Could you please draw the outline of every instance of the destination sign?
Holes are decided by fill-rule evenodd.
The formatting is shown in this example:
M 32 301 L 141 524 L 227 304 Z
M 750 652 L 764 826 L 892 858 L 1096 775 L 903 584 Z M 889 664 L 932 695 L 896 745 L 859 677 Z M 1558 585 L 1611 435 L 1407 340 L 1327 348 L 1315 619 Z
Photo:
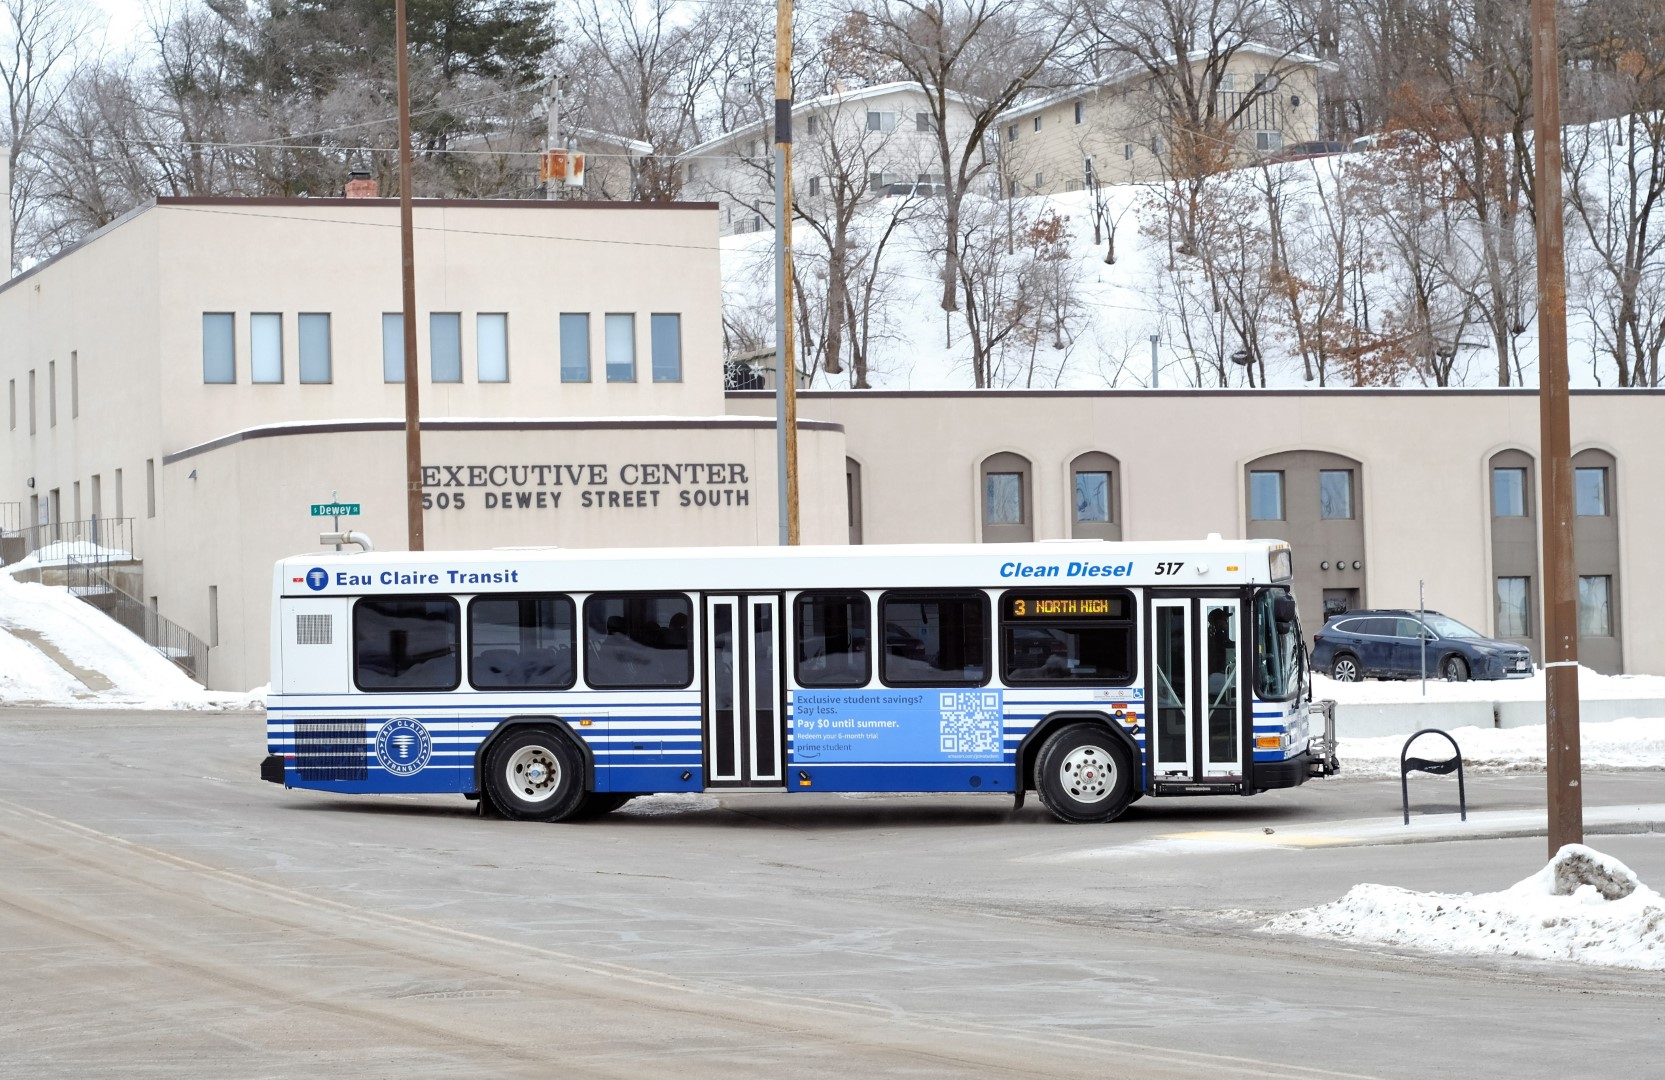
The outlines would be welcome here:
M 1055 619 L 1059 618 L 1080 619 L 1128 619 L 1129 597 L 1124 594 L 1111 595 L 1099 594 L 1051 595 L 1046 594 L 1016 595 L 1008 593 L 1005 599 L 1007 617 L 1011 619 Z

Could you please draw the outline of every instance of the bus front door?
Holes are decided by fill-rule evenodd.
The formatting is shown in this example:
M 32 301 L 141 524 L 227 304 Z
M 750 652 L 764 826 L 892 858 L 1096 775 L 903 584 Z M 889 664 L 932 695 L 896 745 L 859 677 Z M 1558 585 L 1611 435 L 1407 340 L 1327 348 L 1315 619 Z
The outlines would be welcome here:
M 783 665 L 780 646 L 780 596 L 771 594 L 714 596 L 705 597 L 704 672 L 704 747 L 707 788 L 779 788 L 783 786 Z
M 1245 668 L 1241 600 L 1235 596 L 1152 591 L 1148 607 L 1147 754 L 1151 762 L 1151 779 L 1158 784 L 1200 783 L 1241 778 L 1243 771 L 1244 692 L 1242 679 Z

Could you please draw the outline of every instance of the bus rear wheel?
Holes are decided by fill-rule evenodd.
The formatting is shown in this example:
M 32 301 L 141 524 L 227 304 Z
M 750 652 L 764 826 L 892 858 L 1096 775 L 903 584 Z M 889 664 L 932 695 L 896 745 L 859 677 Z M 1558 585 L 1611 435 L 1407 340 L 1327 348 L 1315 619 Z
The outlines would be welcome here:
M 584 802 L 585 794 L 581 756 L 568 738 L 556 731 L 542 727 L 525 727 L 511 731 L 495 742 L 486 756 L 484 790 L 493 807 L 505 817 L 514 820 L 559 821 L 572 816 Z
M 1047 738 L 1036 760 L 1036 788 L 1042 802 L 1055 817 L 1069 823 L 1096 823 L 1110 821 L 1120 815 L 1131 801 L 1133 782 L 1131 758 L 1123 745 L 1102 725 L 1081 723 L 1068 725 Z

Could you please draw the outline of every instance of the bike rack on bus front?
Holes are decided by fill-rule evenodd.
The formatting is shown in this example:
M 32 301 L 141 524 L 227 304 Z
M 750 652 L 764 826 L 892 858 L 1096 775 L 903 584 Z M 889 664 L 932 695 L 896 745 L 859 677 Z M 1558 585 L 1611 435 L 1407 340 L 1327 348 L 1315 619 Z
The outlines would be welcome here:
M 1418 731 L 1408 738 L 1402 748 L 1400 765 L 1402 793 L 1402 807 L 1405 825 L 1409 825 L 1408 796 L 1408 772 L 1419 771 L 1440 775 L 1447 775 L 1455 771 L 1458 777 L 1461 820 L 1466 821 L 1466 799 L 1463 766 L 1460 750 L 1454 738 L 1442 729 L 1429 728 Z M 1433 760 L 1406 756 L 1411 745 L 1417 738 L 1428 734 L 1436 734 L 1445 738 L 1452 745 L 1453 755 L 1450 759 Z

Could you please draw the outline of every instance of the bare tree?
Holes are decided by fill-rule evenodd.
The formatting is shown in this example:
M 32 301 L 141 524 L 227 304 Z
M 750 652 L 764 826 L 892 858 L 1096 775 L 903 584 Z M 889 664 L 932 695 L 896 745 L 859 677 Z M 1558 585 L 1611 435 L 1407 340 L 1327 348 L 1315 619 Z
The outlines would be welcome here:
M 1069 31 L 1067 22 L 1033 0 L 864 0 L 860 9 L 869 21 L 876 52 L 901 70 L 925 92 L 943 185 L 942 310 L 958 310 L 957 290 L 965 278 L 960 266 L 961 208 L 976 179 L 992 164 L 984 148 L 998 117 L 1027 91 L 1045 83 L 1052 60 Z
M 625 0 L 580 0 L 570 17 L 578 38 L 571 57 L 564 61 L 571 72 L 574 99 L 571 104 L 575 121 L 603 131 L 648 143 L 654 152 L 633 162 L 636 196 L 639 201 L 675 200 L 680 187 L 677 153 L 698 142 L 697 113 L 728 53 L 728 28 L 755 23 L 752 10 L 705 4 L 691 14 L 675 0 L 648 0 L 644 5 Z
M 77 49 L 91 32 L 95 21 L 91 11 L 74 0 L 0 0 L 0 84 L 6 93 L 6 134 L 12 190 L 7 271 L 16 267 L 17 239 L 23 222 L 30 216 L 39 197 L 40 177 L 33 159 L 43 126 L 48 122 L 64 94 Z

